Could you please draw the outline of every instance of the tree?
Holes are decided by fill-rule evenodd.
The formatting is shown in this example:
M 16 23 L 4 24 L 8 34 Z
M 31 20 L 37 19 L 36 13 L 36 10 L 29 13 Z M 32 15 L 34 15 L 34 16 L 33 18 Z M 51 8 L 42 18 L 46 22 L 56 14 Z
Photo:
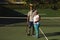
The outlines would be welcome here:
M 53 5 L 53 9 L 56 10 L 57 10 L 57 4 L 58 0 L 54 0 L 52 1 Z
M 39 5 L 40 0 L 26 0 L 27 4 L 33 3 L 32 4 L 35 6 L 33 7 L 37 7 L 37 5 Z

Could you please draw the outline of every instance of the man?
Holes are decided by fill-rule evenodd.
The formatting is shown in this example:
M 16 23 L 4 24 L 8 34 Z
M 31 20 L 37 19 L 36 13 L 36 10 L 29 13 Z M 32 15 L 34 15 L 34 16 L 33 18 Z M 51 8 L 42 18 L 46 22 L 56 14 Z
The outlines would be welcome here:
M 33 11 L 34 11 L 32 7 L 33 7 L 33 4 L 30 4 L 30 11 L 28 12 L 27 19 L 28 28 L 28 32 L 27 35 L 29 36 L 34 34 L 34 30 L 33 23 Z

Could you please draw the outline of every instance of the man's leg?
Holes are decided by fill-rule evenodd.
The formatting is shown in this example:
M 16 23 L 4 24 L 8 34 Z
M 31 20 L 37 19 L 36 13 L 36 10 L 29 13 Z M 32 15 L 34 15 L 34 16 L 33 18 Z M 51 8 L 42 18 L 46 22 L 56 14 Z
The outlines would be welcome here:
M 31 34 L 31 22 L 29 22 L 28 29 L 28 36 L 32 35 Z
M 31 35 L 34 35 L 34 25 L 32 21 L 31 24 Z
M 34 27 L 33 22 L 29 22 L 28 34 L 29 35 L 34 35 Z

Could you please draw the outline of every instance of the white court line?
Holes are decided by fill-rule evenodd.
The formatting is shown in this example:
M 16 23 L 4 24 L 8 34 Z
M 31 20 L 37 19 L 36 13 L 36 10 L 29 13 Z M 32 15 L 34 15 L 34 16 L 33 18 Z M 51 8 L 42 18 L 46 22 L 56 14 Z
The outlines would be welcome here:
M 0 17 L 1 18 L 27 18 L 25 17 Z
M 1 18 L 9 18 L 16 19 L 14 18 L 19 19 L 27 19 L 27 17 L 0 17 Z M 60 17 L 41 17 L 41 19 L 60 19 Z
M 60 19 L 60 17 L 41 17 L 41 19 Z
M 41 32 L 44 36 L 46 40 L 48 40 L 48 39 L 44 33 L 41 29 L 42 28 L 39 28 Z

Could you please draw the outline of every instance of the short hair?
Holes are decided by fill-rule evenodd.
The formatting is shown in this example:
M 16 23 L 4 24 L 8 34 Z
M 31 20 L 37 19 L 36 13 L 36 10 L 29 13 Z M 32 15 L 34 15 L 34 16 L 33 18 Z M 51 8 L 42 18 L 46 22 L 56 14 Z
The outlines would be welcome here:
M 29 4 L 31 8 L 33 5 L 32 3 Z

